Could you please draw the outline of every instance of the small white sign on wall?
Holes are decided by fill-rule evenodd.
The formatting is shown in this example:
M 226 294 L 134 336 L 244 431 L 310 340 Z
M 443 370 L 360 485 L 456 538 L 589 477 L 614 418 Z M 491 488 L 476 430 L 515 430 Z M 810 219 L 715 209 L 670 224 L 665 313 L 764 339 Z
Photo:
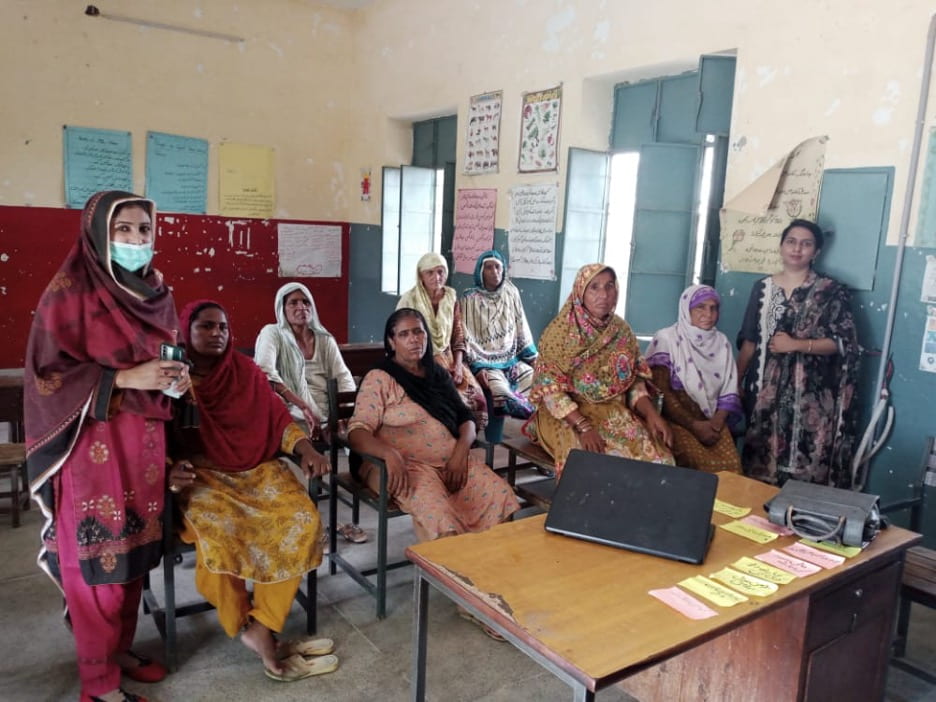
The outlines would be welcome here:
M 315 225 L 284 223 L 279 223 L 277 228 L 278 236 L 278 276 L 282 278 L 305 278 L 316 277 L 337 278 L 341 276 L 341 237 L 342 229 L 340 225 Z

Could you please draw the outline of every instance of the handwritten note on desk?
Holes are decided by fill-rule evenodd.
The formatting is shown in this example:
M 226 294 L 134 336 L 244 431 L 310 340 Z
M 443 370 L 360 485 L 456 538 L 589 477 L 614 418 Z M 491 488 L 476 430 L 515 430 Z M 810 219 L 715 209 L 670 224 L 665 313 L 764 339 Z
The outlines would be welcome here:
M 766 597 L 777 592 L 778 586 L 771 582 L 726 567 L 715 573 L 711 574 L 711 578 L 719 581 L 746 595 L 757 597 Z
M 718 527 L 730 532 L 761 544 L 768 543 L 778 538 L 778 534 L 769 532 L 755 526 L 739 521 L 733 521 Z
M 717 612 L 675 586 L 668 588 L 648 591 L 650 595 L 679 612 L 690 619 L 699 620 L 718 615 Z
M 782 569 L 799 577 L 803 577 L 814 574 L 820 571 L 820 567 L 778 550 L 771 550 L 765 553 L 756 555 L 756 559 Z
M 749 600 L 745 596 L 721 585 L 701 575 L 685 579 L 679 582 L 679 585 L 697 594 L 719 606 L 728 607 Z
M 751 508 L 738 506 L 725 502 L 719 499 L 715 499 L 713 507 L 713 511 L 735 518 L 742 517 L 750 513 Z
M 838 566 L 844 563 L 845 557 L 835 552 L 830 552 L 814 548 L 817 544 L 804 539 L 799 543 L 792 544 L 784 548 L 786 552 L 827 569 Z
M 745 556 L 732 564 L 733 568 L 749 575 L 778 584 L 788 584 L 794 580 L 797 576 L 792 573 Z

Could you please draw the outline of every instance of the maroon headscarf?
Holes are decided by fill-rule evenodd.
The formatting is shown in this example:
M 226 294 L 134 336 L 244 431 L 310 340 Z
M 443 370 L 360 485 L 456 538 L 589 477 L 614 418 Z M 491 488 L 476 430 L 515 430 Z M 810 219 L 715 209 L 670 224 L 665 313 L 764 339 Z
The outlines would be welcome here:
M 250 470 L 265 461 L 273 459 L 279 453 L 284 431 L 292 419 L 285 405 L 273 392 L 267 377 L 251 359 L 234 351 L 232 332 L 225 351 L 193 393 L 198 412 L 199 437 L 206 457 L 219 469 L 231 472 Z M 180 316 L 183 344 L 191 350 L 191 324 L 202 309 L 215 307 L 227 313 L 219 303 L 209 300 L 197 300 L 186 305 Z
M 40 298 L 32 324 L 26 351 L 24 402 L 27 451 L 31 487 L 36 490 L 45 485 L 68 455 L 79 431 L 83 412 L 97 419 L 107 419 L 116 370 L 127 369 L 158 357 L 161 342 L 173 343 L 178 324 L 173 301 L 160 273 L 148 266 L 138 272 L 129 272 L 109 260 L 109 224 L 118 205 L 131 203 L 145 208 L 155 224 L 156 214 L 154 203 L 127 192 L 109 191 L 92 195 L 82 212 L 80 236 Z M 122 390 L 119 410 L 164 421 L 171 416 L 170 398 L 156 391 Z M 44 490 L 41 497 L 51 512 L 51 493 Z

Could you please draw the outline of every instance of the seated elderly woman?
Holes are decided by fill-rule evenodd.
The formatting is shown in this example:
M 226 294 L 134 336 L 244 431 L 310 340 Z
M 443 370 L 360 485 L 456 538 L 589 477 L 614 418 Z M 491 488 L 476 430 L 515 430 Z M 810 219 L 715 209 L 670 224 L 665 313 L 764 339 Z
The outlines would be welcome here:
M 657 332 L 647 350 L 647 360 L 653 375 L 653 382 L 663 394 L 663 416 L 670 422 L 673 433 L 673 452 L 678 465 L 706 471 L 728 470 L 741 473 L 740 457 L 726 422 L 735 423 L 742 417 L 735 360 L 730 342 L 716 327 L 719 318 L 720 296 L 711 286 L 695 285 L 686 289 L 679 298 L 677 323 Z
M 523 307 L 519 291 L 507 277 L 505 261 L 502 255 L 494 249 L 481 253 L 476 263 L 474 274 L 475 287 L 467 291 L 460 302 L 464 323 L 468 365 L 481 384 L 490 391 L 495 416 L 509 415 L 526 420 L 534 410 L 526 397 L 531 387 L 533 372 L 532 366 L 537 356 L 537 351 Z
M 301 425 L 306 423 L 312 437 L 327 418 L 327 379 L 333 376 L 337 380 L 339 392 L 355 390 L 354 379 L 344 362 L 335 339 L 320 322 L 313 297 L 306 286 L 296 281 L 281 286 L 275 295 L 274 309 L 277 323 L 263 326 L 255 342 L 254 362 L 264 371 L 275 390 L 287 404 L 294 420 Z
M 386 359 L 363 379 L 348 429 L 351 449 L 378 457 L 387 464 L 389 491 L 401 508 L 412 516 L 416 537 L 422 541 L 468 532 L 482 531 L 503 521 L 520 507 L 511 486 L 469 451 L 477 434 L 472 413 L 463 403 L 447 371 L 434 362 L 432 346 L 422 313 L 410 308 L 400 308 L 388 318 L 384 334 Z M 379 487 L 378 474 L 374 466 L 365 463 L 361 470 L 361 478 L 374 488 Z
M 397 304 L 397 309 L 410 308 L 418 310 L 423 316 L 435 355 L 435 363 L 448 371 L 464 403 L 472 410 L 478 430 L 483 430 L 487 424 L 487 402 L 479 383 L 463 362 L 466 349 L 465 332 L 455 290 L 445 284 L 449 274 L 448 264 L 443 257 L 435 253 L 426 253 L 417 261 L 417 284 L 402 295 Z
M 321 563 L 320 520 L 315 506 L 290 468 L 277 458 L 281 453 L 290 454 L 308 476 L 321 476 L 329 470 L 329 462 L 317 452 L 271 389 L 265 376 L 247 357 L 233 351 L 226 313 L 216 301 L 197 301 L 186 306 L 180 319 L 185 348 L 193 365 L 191 394 L 184 398 L 169 442 L 174 462 L 169 475 L 169 489 L 178 495 L 178 504 L 183 517 L 182 540 L 196 546 L 196 587 L 216 609 L 223 629 L 232 638 L 240 631 L 242 642 L 261 657 L 266 675 L 279 681 L 293 681 L 335 670 L 338 664 L 331 639 L 311 639 L 277 643 L 272 632 L 281 632 L 303 575 Z M 253 581 L 253 597 L 248 596 L 246 583 Z
M 555 460 L 557 474 L 561 473 L 570 450 L 574 448 L 660 463 L 674 463 L 671 451 L 672 431 L 656 410 L 644 382 L 651 377 L 650 370 L 640 353 L 636 338 L 628 324 L 615 314 L 618 296 L 618 283 L 614 270 L 603 264 L 589 264 L 579 270 L 569 297 L 554 320 L 548 325 L 541 338 L 531 394 L 536 411 L 524 428 L 528 436 L 541 445 Z

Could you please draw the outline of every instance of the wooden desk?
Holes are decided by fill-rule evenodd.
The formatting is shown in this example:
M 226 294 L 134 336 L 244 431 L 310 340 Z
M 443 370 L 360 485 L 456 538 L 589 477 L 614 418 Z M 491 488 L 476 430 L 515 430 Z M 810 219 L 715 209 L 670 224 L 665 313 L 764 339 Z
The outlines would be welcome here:
M 480 534 L 467 534 L 411 546 L 406 553 L 416 566 L 414 602 L 413 700 L 425 699 L 428 584 L 467 609 L 573 688 L 575 700 L 593 700 L 595 691 L 626 678 L 625 689 L 643 702 L 650 700 L 866 700 L 882 698 L 904 552 L 922 537 L 895 527 L 882 532 L 863 553 L 839 566 L 781 586 L 776 594 L 725 608 L 712 605 L 719 615 L 700 621 L 690 620 L 646 594 L 652 589 L 670 587 L 688 576 L 710 574 L 746 555 L 750 556 L 793 543 L 796 537 L 781 537 L 765 547 L 717 528 L 704 565 L 694 566 L 550 534 L 543 529 L 544 515 L 506 523 Z M 772 487 L 735 475 L 719 474 L 718 498 L 763 515 L 762 504 L 777 491 Z M 714 524 L 729 522 L 731 518 L 715 513 Z

